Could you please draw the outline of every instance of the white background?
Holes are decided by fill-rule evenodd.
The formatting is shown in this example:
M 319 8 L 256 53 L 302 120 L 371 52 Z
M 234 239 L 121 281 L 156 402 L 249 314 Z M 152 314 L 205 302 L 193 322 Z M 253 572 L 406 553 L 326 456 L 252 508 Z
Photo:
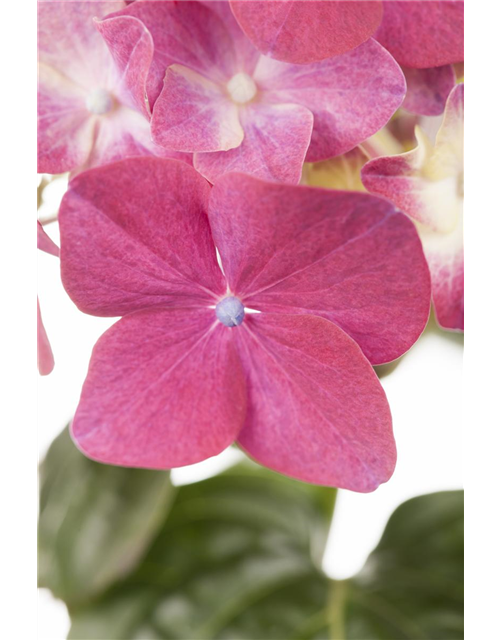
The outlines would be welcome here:
M 462 487 L 461 471 L 460 426 L 463 335 L 441 331 L 432 320 L 416 345 L 399 362 L 384 366 L 381 380 L 391 407 L 398 450 L 398 464 L 392 479 L 372 494 L 358 494 L 340 490 L 324 563 L 325 571 L 334 578 L 346 578 L 359 570 L 378 541 L 389 516 L 400 503 L 411 497 L 429 492 Z M 59 279 L 59 259 L 39 252 L 39 294 L 43 319 L 54 351 L 56 365 L 52 374 L 39 380 L 39 447 L 41 458 L 53 439 L 70 420 L 76 407 L 93 345 L 101 333 L 116 320 L 89 317 L 78 311 L 65 292 Z M 65 608 L 44 592 L 40 601 L 40 637 L 47 640 L 63 640 L 69 624 Z M 173 471 L 174 483 L 193 482 L 217 472 L 243 455 L 233 450 L 229 450 L 207 462 Z M 50 217 L 65 186 L 63 180 L 46 187 L 47 204 L 40 210 L 41 217 Z M 50 224 L 44 228 L 58 243 L 57 224 Z

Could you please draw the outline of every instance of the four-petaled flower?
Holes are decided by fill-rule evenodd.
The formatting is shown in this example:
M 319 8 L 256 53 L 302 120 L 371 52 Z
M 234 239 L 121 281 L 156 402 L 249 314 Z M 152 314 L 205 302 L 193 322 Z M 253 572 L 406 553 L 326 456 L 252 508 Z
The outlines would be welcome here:
M 219 453 L 235 441 L 257 461 L 282 473 L 310 482 L 370 492 L 392 475 L 396 454 L 387 400 L 371 365 L 396 359 L 416 341 L 427 321 L 430 303 L 430 279 L 421 244 L 412 222 L 385 200 L 370 195 L 277 184 L 234 172 L 221 178 L 212 189 L 192 167 L 174 160 L 138 157 L 91 170 L 73 178 L 60 210 L 62 282 L 81 311 L 102 316 L 123 316 L 96 344 L 72 428 L 73 438 L 88 456 L 109 464 L 167 469 L 197 462 Z M 217 265 L 216 246 L 219 251 L 222 269 Z

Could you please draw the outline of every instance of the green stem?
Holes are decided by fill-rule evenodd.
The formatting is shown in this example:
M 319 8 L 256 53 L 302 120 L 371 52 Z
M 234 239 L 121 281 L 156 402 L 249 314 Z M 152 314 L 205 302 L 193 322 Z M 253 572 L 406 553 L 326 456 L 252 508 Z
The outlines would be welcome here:
M 330 634 L 330 640 L 346 640 L 345 623 L 345 607 L 349 585 L 347 580 L 332 580 L 330 589 L 328 606 Z

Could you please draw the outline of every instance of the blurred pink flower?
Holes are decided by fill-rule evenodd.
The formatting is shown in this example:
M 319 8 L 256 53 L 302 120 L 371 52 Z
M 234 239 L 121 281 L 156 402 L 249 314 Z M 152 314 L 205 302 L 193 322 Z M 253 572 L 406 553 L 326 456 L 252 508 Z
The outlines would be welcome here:
M 56 2 L 41 0 L 38 4 L 39 91 L 38 96 L 38 172 L 55 174 L 70 171 L 75 172 L 129 156 L 157 154 L 173 156 L 152 143 L 150 133 L 150 110 L 145 94 L 145 81 L 153 46 L 149 36 L 139 24 L 130 26 L 127 42 L 123 42 L 121 65 L 116 65 L 96 27 L 93 18 L 125 7 L 125 2 Z
M 415 132 L 418 144 L 414 150 L 400 155 L 377 158 L 366 164 L 362 171 L 363 183 L 370 192 L 387 197 L 391 200 L 414 220 L 420 235 L 432 277 L 432 294 L 437 320 L 442 327 L 447 329 L 464 330 L 464 280 L 463 217 L 464 176 L 463 171 L 464 84 L 456 86 L 449 96 L 442 125 L 433 144 L 423 130 L 417 126 Z
M 392 475 L 396 456 L 388 403 L 371 365 L 395 359 L 411 347 L 427 323 L 430 303 L 430 278 L 419 238 L 411 221 L 386 201 L 367 194 L 330 191 L 265 182 L 245 174 L 227 174 L 212 188 L 193 168 L 172 160 L 139 157 L 85 172 L 74 178 L 60 208 L 62 279 L 67 292 L 83 312 L 103 316 L 124 316 L 96 343 L 71 433 L 84 454 L 105 463 L 153 468 L 169 468 L 195 463 L 217 454 L 235 441 L 259 463 L 304 481 L 370 492 Z M 217 265 L 216 246 L 224 271 Z

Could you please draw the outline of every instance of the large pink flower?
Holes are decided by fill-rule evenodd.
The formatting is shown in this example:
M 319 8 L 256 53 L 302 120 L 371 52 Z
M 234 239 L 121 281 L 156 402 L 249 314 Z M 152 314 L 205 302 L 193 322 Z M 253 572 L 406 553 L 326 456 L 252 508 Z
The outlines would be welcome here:
M 366 194 L 337 192 L 265 182 L 244 174 L 227 174 L 212 189 L 192 167 L 174 160 L 138 157 L 88 171 L 73 179 L 60 209 L 62 279 L 67 291 L 82 311 L 96 315 L 123 316 L 96 344 L 72 428 L 73 437 L 87 455 L 105 463 L 153 468 L 170 468 L 194 463 L 219 453 L 235 440 L 257 461 L 280 472 L 310 482 L 370 492 L 392 475 L 396 456 L 388 404 L 371 364 L 389 361 L 408 350 L 423 330 L 429 313 L 431 281 L 414 224 L 386 201 Z M 217 266 L 216 245 L 224 272 Z M 262 313 L 247 313 L 249 307 Z
M 38 368 L 40 375 L 47 375 L 51 373 L 54 367 L 54 359 L 51 347 L 42 319 L 39 302 L 37 299 L 37 337 L 38 359 Z M 59 248 L 49 237 L 45 232 L 40 222 L 37 220 L 37 243 L 38 249 L 57 257 L 59 256 Z
M 299 182 L 303 160 L 317 161 L 347 152 L 385 125 L 404 98 L 405 84 L 403 75 L 390 54 L 374 40 L 369 40 L 352 51 L 314 64 L 302 65 L 283 63 L 261 55 L 238 27 L 227 2 L 150 2 L 138 0 L 125 9 L 103 21 L 99 27 L 116 59 L 123 59 L 123 47 L 128 41 L 128 31 L 142 21 L 145 31 L 154 40 L 154 54 L 147 81 L 148 100 L 154 106 L 151 124 L 153 139 L 167 149 L 194 153 L 194 163 L 199 172 L 212 182 L 225 172 L 239 170 L 267 179 L 293 183 Z
M 417 147 L 410 152 L 395 156 L 376 158 L 363 167 L 362 176 L 365 187 L 372 192 L 390 199 L 414 220 L 420 235 L 429 265 L 432 279 L 432 295 L 438 322 L 443 328 L 460 330 L 464 329 L 464 261 L 463 238 L 463 138 L 464 116 L 464 85 L 460 84 L 450 93 L 442 125 L 433 144 L 422 129 L 416 127 Z
M 145 83 L 153 48 L 150 36 L 137 21 L 129 20 L 128 41 L 122 43 L 120 64 L 115 64 L 93 18 L 103 16 L 126 6 L 124 2 L 56 2 L 41 0 L 38 6 L 39 84 L 38 103 L 38 172 L 53 173 L 74 172 L 125 157 L 151 154 L 170 155 L 150 141 L 150 110 L 145 94 Z

